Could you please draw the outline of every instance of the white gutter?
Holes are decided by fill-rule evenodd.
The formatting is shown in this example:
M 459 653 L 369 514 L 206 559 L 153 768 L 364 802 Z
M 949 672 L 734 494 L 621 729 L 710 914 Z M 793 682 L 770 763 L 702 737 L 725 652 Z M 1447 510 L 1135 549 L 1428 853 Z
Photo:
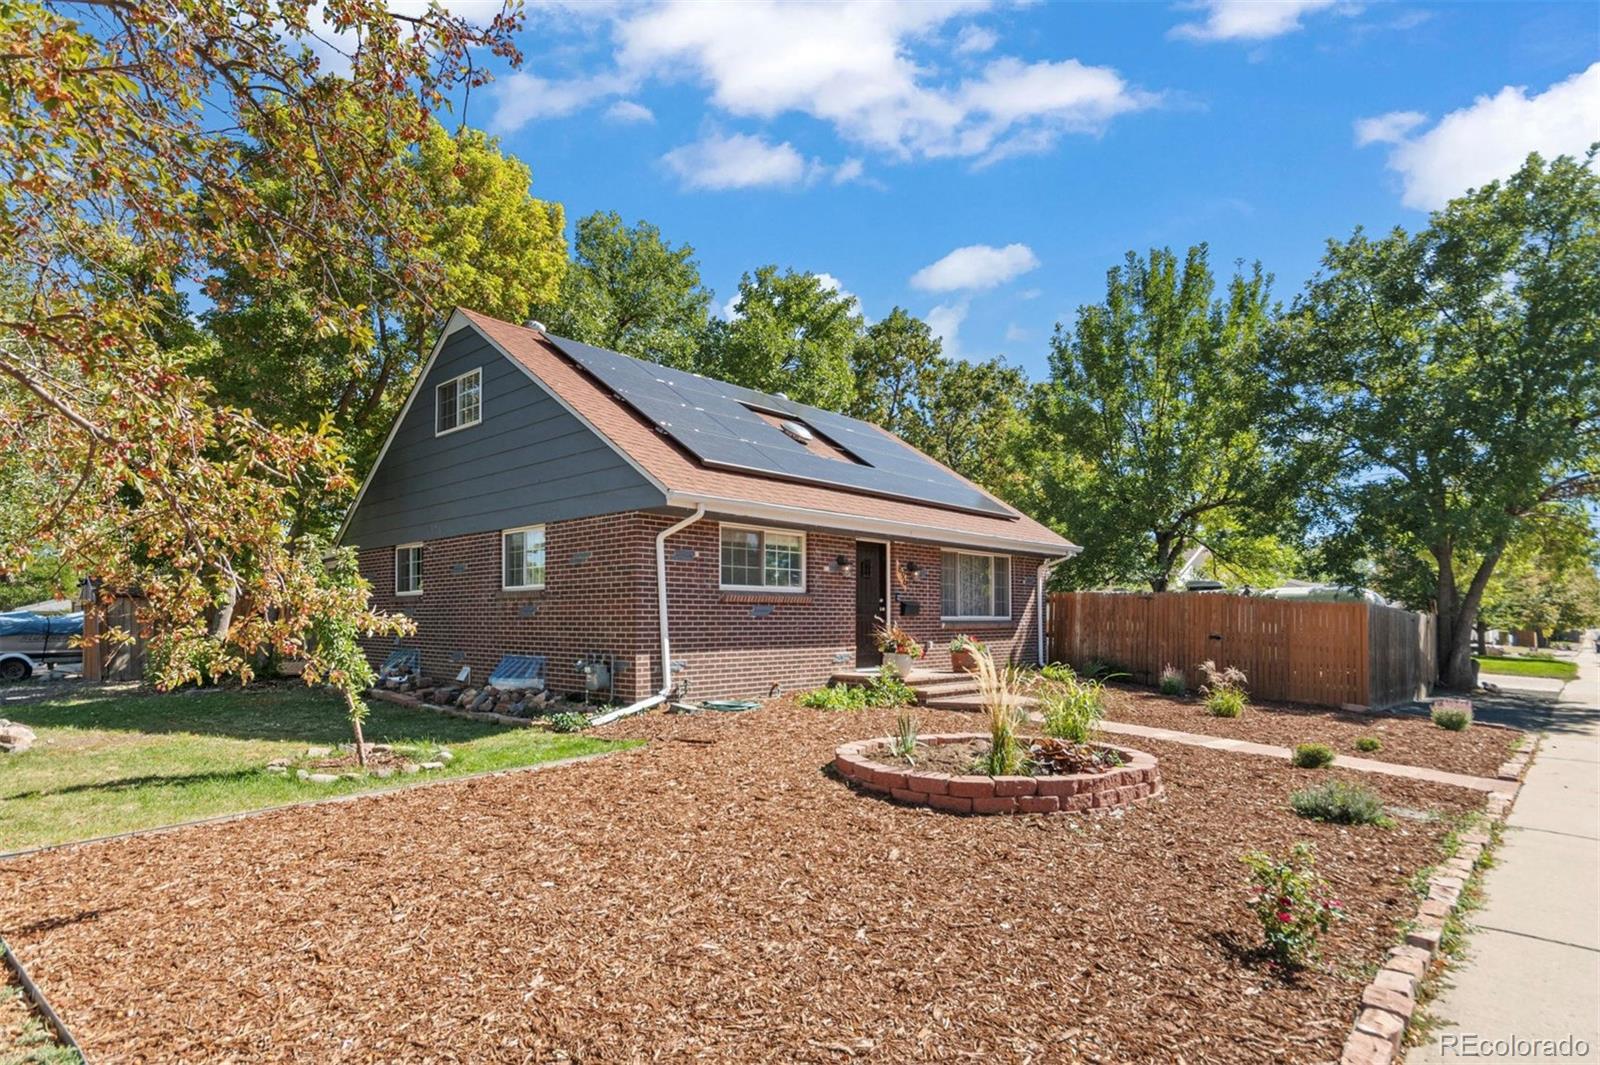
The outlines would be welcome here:
M 925 523 L 870 517 L 789 505 L 762 503 L 730 498 L 686 495 L 678 492 L 668 492 L 667 505 L 681 507 L 708 506 L 718 513 L 738 517 L 875 535 L 894 539 L 931 542 L 1011 553 L 1060 555 L 1069 558 L 1082 551 L 1076 544 L 1049 543 L 946 528 Z
M 701 520 L 706 515 L 706 505 L 702 502 L 697 504 L 694 513 L 658 533 L 656 539 L 656 566 L 657 570 L 659 633 L 663 678 L 662 688 L 655 694 L 630 705 L 603 714 L 592 720 L 591 725 L 600 726 L 643 711 L 662 703 L 670 696 L 673 686 L 669 631 L 667 581 L 665 551 L 666 538 Z
M 1036 573 L 1037 621 L 1037 635 L 1036 650 L 1039 666 L 1048 665 L 1048 655 L 1045 641 L 1046 585 L 1050 574 L 1055 567 L 1075 556 L 1082 549 L 1077 549 L 1072 555 L 1046 560 L 1040 563 Z

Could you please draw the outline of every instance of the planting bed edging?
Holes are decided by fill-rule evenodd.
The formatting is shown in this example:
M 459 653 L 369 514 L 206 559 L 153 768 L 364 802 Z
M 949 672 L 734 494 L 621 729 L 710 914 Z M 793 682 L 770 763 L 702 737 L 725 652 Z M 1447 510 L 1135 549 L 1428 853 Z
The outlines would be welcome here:
M 1486 815 L 1491 825 L 1462 835 L 1457 853 L 1438 867 L 1428 882 L 1428 895 L 1421 903 L 1402 944 L 1391 949 L 1375 978 L 1365 987 L 1351 1031 L 1342 1052 L 1339 1065 L 1389 1065 L 1402 1058 L 1406 1031 L 1417 1009 L 1419 992 L 1440 949 L 1446 919 L 1459 907 L 1466 885 L 1472 880 L 1491 843 L 1490 826 L 1507 819 L 1521 783 L 1509 793 L 1491 793 L 1486 800 Z M 1519 780 L 1538 744 L 1537 734 L 1530 733 L 1501 771 L 1501 779 Z
M 1144 752 L 1102 743 L 1096 746 L 1117 751 L 1126 763 L 1105 773 L 1050 776 L 1011 776 L 953 775 L 893 766 L 871 760 L 865 753 L 891 741 L 887 736 L 845 743 L 837 748 L 833 765 L 840 775 L 866 790 L 888 795 L 899 802 L 959 813 L 984 814 L 1021 813 L 1072 813 L 1128 806 L 1163 794 L 1157 758 Z M 928 746 L 985 739 L 980 733 L 924 735 L 917 741 Z

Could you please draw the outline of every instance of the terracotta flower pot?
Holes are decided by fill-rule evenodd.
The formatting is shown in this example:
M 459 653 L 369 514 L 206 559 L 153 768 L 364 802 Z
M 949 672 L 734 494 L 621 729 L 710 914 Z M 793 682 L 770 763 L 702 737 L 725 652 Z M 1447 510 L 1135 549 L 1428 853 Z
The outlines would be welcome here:
M 975 672 L 978 667 L 978 660 L 976 655 L 971 649 L 962 648 L 951 652 L 951 659 L 952 669 L 957 672 Z

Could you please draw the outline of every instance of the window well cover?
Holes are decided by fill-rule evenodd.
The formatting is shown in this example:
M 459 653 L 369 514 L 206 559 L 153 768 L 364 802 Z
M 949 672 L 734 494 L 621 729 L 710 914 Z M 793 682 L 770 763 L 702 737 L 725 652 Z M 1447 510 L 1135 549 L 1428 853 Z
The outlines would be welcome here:
M 891 436 L 859 420 L 712 379 L 650 363 L 582 343 L 545 334 L 557 348 L 706 465 L 840 487 L 1010 519 L 1016 513 Z M 801 446 L 751 408 L 769 411 L 815 428 L 860 462 L 832 459 Z

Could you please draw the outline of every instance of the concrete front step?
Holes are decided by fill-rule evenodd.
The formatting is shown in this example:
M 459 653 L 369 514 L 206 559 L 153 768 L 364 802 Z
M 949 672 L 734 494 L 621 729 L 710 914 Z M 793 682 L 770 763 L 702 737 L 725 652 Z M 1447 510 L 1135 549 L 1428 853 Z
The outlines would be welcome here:
M 970 694 L 977 695 L 980 690 L 978 685 L 971 681 L 946 681 L 935 683 L 923 683 L 910 685 L 921 700 L 932 697 L 945 697 Z

